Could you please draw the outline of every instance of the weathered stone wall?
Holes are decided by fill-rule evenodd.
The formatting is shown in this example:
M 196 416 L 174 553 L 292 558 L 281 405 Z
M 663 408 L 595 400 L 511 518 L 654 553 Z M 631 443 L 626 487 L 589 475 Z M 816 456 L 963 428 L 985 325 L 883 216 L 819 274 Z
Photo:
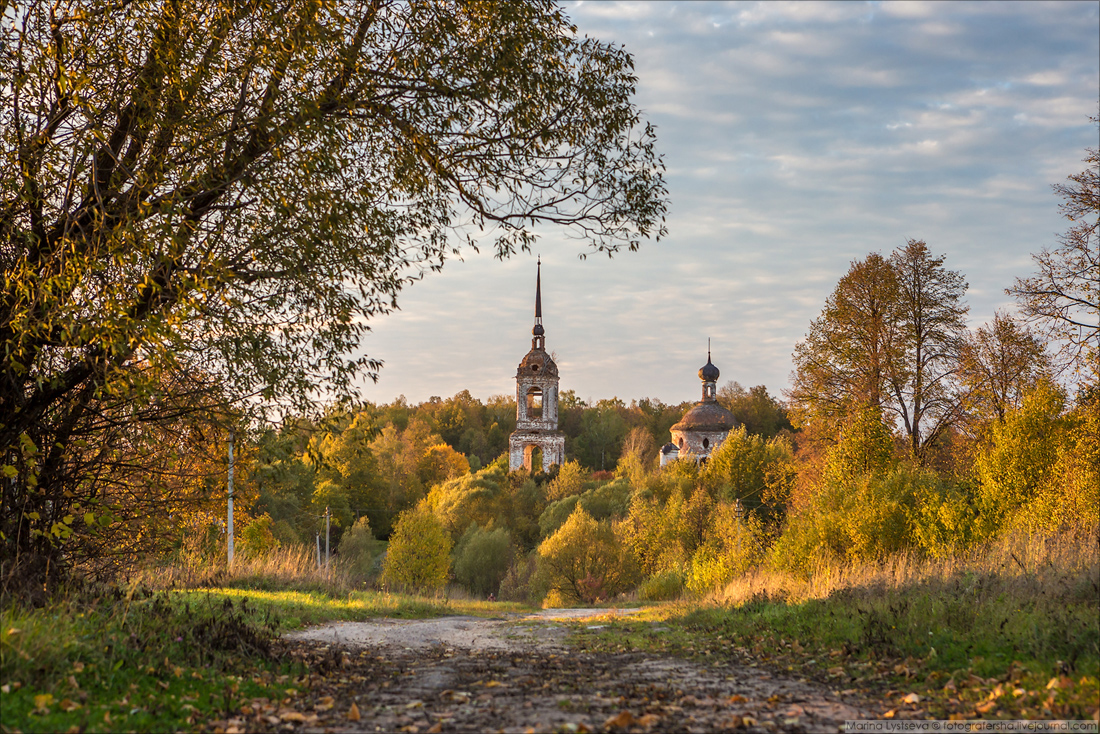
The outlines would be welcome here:
M 536 430 L 517 430 L 509 437 L 509 469 L 513 471 L 523 467 L 531 470 L 529 448 L 536 447 L 541 450 L 543 455 L 542 466 L 544 472 L 552 466 L 564 463 L 565 440 L 564 435 L 555 430 L 546 431 Z

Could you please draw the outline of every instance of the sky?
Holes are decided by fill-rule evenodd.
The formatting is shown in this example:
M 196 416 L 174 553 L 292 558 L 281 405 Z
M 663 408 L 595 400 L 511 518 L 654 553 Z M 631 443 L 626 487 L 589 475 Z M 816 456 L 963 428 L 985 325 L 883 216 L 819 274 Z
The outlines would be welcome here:
M 533 252 L 500 262 L 488 251 L 466 254 L 402 292 L 399 311 L 374 321 L 360 348 L 385 363 L 377 383 L 363 381 L 363 398 L 386 403 L 403 394 L 411 404 L 468 390 L 477 398 L 515 393 L 515 368 L 530 346 L 537 254 L 541 254 L 543 312 L 547 346 L 558 362 L 562 387 L 587 400 L 656 398 L 670 404 L 700 398 L 699 368 L 705 363 L 708 337 L 721 384 L 764 385 L 777 397 L 790 385 L 791 353 L 853 261 L 920 239 L 967 279 L 971 329 L 1015 305 L 1004 289 L 1032 272 L 1031 254 L 1054 245 L 1066 226 L 1050 186 L 1083 169 L 1084 148 L 1100 146 L 1094 117 L 1100 92 L 1100 2 L 770 2 L 581 2 L 564 4 L 580 34 L 624 46 L 634 57 L 638 107 L 656 129 L 670 197 L 667 237 L 638 251 L 579 259 L 583 246 L 547 230 Z

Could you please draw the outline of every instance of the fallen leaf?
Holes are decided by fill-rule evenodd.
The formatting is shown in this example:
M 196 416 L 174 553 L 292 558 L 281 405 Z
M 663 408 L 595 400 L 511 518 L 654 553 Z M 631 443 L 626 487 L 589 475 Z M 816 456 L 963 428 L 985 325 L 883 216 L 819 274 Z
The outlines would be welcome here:
M 80 661 L 75 661 L 73 664 L 73 671 L 76 673 L 82 672 L 85 668 L 85 664 Z
M 896 714 L 896 710 L 892 709 L 881 715 L 886 719 L 893 719 Z
M 995 709 L 997 705 L 997 701 L 989 701 L 982 704 L 976 706 L 975 708 L 978 713 L 985 714 Z
M 660 721 L 660 716 L 650 713 L 642 716 L 637 719 L 637 724 L 647 728 L 654 726 Z
M 331 696 L 324 696 L 313 708 L 318 711 L 327 711 L 332 709 L 335 704 L 334 698 Z
M 608 718 L 604 723 L 604 728 L 628 728 L 634 724 L 636 720 L 632 713 L 624 710 L 615 716 Z
M 504 686 L 502 685 L 506 685 L 500 681 L 496 680 L 490 680 L 484 684 L 486 688 L 497 687 Z
M 919 694 L 913 693 L 909 693 L 901 700 L 905 703 L 910 704 L 915 704 L 920 702 L 921 698 Z
M 284 722 L 302 722 L 306 721 L 306 716 L 299 712 L 295 711 L 287 711 L 279 714 L 279 718 Z
M 408 710 L 419 708 L 422 708 L 424 705 L 423 701 L 419 700 L 415 700 L 405 704 L 405 709 Z
M 35 709 L 41 711 L 47 710 L 47 707 L 53 703 L 54 699 L 52 694 L 47 693 L 45 694 L 38 694 L 34 696 L 34 701 Z
M 728 699 L 728 703 L 733 704 L 746 702 L 747 700 L 745 696 L 739 695 L 733 695 Z
M 59 704 L 60 708 L 66 712 L 70 712 L 81 708 L 81 704 L 72 701 L 66 698 L 62 700 Z
M 359 721 L 361 717 L 359 709 L 356 703 L 353 702 L 351 705 L 349 710 L 346 715 L 348 720 L 355 721 Z
M 442 722 L 437 721 L 434 725 L 427 729 L 427 734 L 440 734 L 442 731 Z

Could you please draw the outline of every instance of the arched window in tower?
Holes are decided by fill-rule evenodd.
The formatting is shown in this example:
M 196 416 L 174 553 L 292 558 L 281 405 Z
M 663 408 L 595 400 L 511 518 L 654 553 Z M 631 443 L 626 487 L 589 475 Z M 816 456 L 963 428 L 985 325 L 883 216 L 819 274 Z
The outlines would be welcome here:
M 709 439 L 710 438 L 704 438 L 703 441 L 703 447 L 704 449 L 708 449 L 710 444 Z
M 531 387 L 527 393 L 527 418 L 530 420 L 541 420 L 543 412 L 543 393 L 541 388 L 537 387 Z

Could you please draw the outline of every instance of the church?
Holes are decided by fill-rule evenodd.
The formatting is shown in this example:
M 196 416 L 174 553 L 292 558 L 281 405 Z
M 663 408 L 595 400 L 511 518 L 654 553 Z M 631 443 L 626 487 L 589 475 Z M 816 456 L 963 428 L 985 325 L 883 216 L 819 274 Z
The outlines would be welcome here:
M 530 471 L 538 467 L 545 471 L 564 462 L 565 436 L 558 428 L 559 373 L 557 365 L 545 349 L 545 331 L 542 321 L 541 282 L 541 259 L 537 264 L 534 322 L 531 349 L 520 362 L 516 372 L 517 428 L 509 437 L 509 471 L 525 468 Z M 702 398 L 670 430 L 672 440 L 660 449 L 660 466 L 679 458 L 703 462 L 719 447 L 736 424 L 734 416 L 716 401 L 716 384 L 721 372 L 712 362 L 708 343 L 707 363 L 698 372 L 702 385 Z

